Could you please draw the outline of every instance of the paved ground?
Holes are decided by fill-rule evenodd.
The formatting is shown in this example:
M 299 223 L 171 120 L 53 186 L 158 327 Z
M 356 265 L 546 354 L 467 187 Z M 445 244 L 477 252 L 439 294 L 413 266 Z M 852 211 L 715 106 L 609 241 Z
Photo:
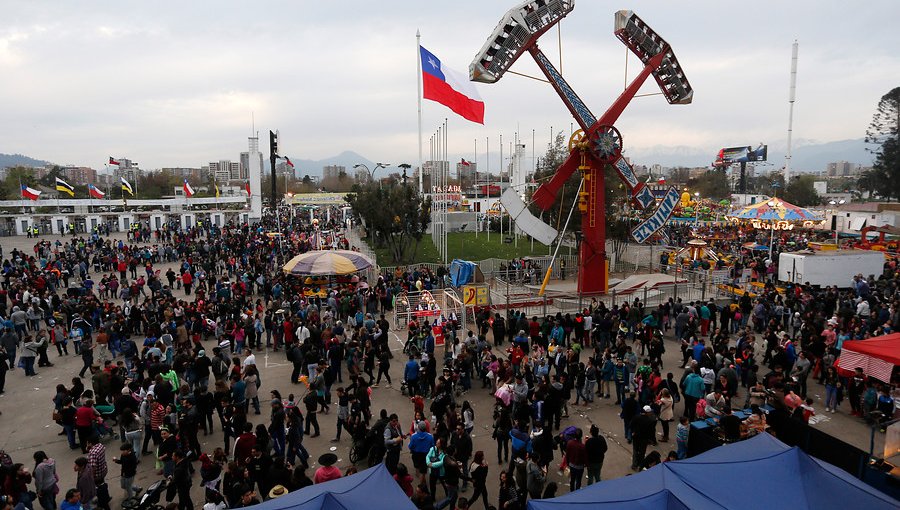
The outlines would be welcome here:
M 56 383 L 70 385 L 71 379 L 81 367 L 81 359 L 72 355 L 58 358 L 55 350 L 51 349 L 50 359 L 56 366 L 38 369 L 38 375 L 27 379 L 20 368 L 8 373 L 5 394 L 0 396 L 0 421 L 6 434 L 0 436 L 0 447 L 9 453 L 15 461 L 33 468 L 32 453 L 41 448 L 57 460 L 61 493 L 74 486 L 73 464 L 80 451 L 69 451 L 64 437 L 56 435 L 61 429 L 51 421 L 52 400 Z M 563 418 L 563 426 L 575 425 L 587 430 L 591 423 L 596 423 L 608 440 L 609 450 L 602 472 L 604 479 L 630 475 L 631 448 L 624 440 L 617 406 L 613 405 L 614 400 L 599 400 L 589 407 L 569 407 L 569 418 Z M 498 466 L 496 462 L 496 443 L 490 438 L 492 398 L 476 381 L 474 389 L 462 398 L 471 401 L 476 413 L 474 440 L 475 450 L 483 450 L 491 463 L 488 488 L 491 503 L 496 505 Z M 291 368 L 283 353 L 268 353 L 264 351 L 257 355 L 263 382 L 260 395 L 265 396 L 273 389 L 279 389 L 283 395 L 296 391 L 299 400 L 303 387 L 289 383 Z M 413 414 L 412 405 L 399 393 L 399 380 L 404 359 L 399 352 L 390 369 L 395 388 L 386 388 L 383 380 L 381 386 L 373 391 L 373 413 L 383 408 L 399 414 L 404 428 L 408 428 Z M 816 426 L 864 450 L 869 449 L 870 431 L 859 419 L 848 416 L 843 408 L 839 413 L 823 415 Z M 333 450 L 339 457 L 338 467 L 347 468 L 350 439 L 346 436 L 336 445 L 328 442 L 334 435 L 336 419 L 333 413 L 319 417 L 323 435 L 314 439 L 307 438 L 304 442 L 314 461 L 320 454 Z M 110 459 L 119 453 L 117 441 L 107 443 L 110 468 L 110 487 L 114 505 L 120 504 L 122 492 L 119 488 L 118 467 Z M 144 457 L 135 483 L 145 488 L 157 478 L 151 457 Z M 0 238 L 5 257 L 15 247 L 30 252 L 35 240 L 22 237 Z M 666 367 L 680 377 L 681 369 L 676 367 L 681 354 L 673 342 L 667 342 Z M 216 430 L 213 435 L 199 438 L 206 452 L 223 444 L 221 430 Z M 808 392 L 817 400 L 816 409 L 823 410 L 824 389 L 813 381 Z M 561 476 L 553 468 L 549 480 L 559 483 L 561 495 L 568 491 L 568 478 Z M 195 475 L 193 500 L 198 509 L 202 504 L 202 494 L 198 487 L 199 475 Z M 664 458 L 675 443 L 660 443 L 659 449 Z M 392 348 L 397 351 L 402 349 L 402 341 L 392 333 Z M 882 434 L 876 434 L 876 453 L 882 448 Z M 268 420 L 265 414 L 259 417 L 250 415 L 254 424 Z M 412 466 L 409 456 L 405 451 L 400 461 Z M 680 414 L 683 405 L 678 404 L 675 412 Z M 313 465 L 309 472 L 310 476 L 317 466 Z

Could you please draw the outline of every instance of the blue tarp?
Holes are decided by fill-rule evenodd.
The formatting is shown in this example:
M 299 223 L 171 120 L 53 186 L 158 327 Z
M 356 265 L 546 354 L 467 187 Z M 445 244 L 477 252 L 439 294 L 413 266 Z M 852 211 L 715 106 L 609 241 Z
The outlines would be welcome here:
M 762 508 L 788 508 L 792 510 L 864 508 L 868 510 L 900 508 L 900 503 L 836 467 L 811 457 L 798 448 L 790 448 L 768 434 L 761 434 L 748 440 L 716 448 L 691 459 L 660 464 L 649 470 L 619 479 L 604 481 L 554 499 L 528 501 L 528 510 L 563 510 L 571 506 L 582 508 L 653 509 L 703 509 L 756 510 Z
M 456 287 L 472 282 L 474 279 L 476 264 L 475 263 L 458 259 L 454 259 L 450 265 L 449 271 L 452 285 Z
M 416 510 L 415 506 L 395 481 L 388 471 L 385 465 L 381 463 L 362 472 L 335 480 L 310 486 L 278 498 L 269 500 L 249 508 L 256 510 L 346 510 L 353 509 L 376 510 Z

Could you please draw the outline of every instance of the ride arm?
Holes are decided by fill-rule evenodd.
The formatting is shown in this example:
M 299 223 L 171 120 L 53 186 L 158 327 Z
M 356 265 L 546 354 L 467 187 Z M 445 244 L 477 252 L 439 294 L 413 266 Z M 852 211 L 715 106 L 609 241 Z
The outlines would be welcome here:
M 579 165 L 580 155 L 577 151 L 571 153 L 563 164 L 557 170 L 551 179 L 540 186 L 535 192 L 532 197 L 533 202 L 540 208 L 545 211 L 550 209 L 555 201 L 559 191 L 572 174 L 576 171 Z
M 568 108 L 581 128 L 585 132 L 597 122 L 596 118 L 577 94 L 566 81 L 542 51 L 534 44 L 528 48 L 529 53 L 531 54 L 536 63 Z

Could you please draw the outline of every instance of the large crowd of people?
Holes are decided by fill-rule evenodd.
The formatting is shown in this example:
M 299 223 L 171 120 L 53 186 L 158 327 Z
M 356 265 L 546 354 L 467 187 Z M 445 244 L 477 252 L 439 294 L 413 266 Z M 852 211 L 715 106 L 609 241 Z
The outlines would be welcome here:
M 21 369 L 26 378 L 54 367 L 49 354 L 81 357 L 81 368 L 56 387 L 51 414 L 68 446 L 84 455 L 76 459 L 77 486 L 59 487 L 56 462 L 43 451 L 33 452 L 33 470 L 0 454 L 3 493 L 10 508 L 110 509 L 110 461 L 117 465 L 125 499 L 143 491 L 133 483 L 138 470 L 154 470 L 168 482 L 162 500 L 183 509 L 196 507 L 190 492 L 198 471 L 207 509 L 244 507 L 355 472 L 356 466 L 341 471 L 335 453 L 307 451 L 303 438 L 334 432 L 333 442 L 350 439 L 352 461 L 362 466 L 382 461 L 418 509 L 468 508 L 481 502 L 486 509 L 524 510 L 527 498 L 553 497 L 559 489 L 548 473 L 568 471 L 570 491 L 601 480 L 608 444 L 596 424 L 586 430 L 563 421 L 578 406 L 613 398 L 633 453 L 631 468 L 636 471 L 687 456 L 689 421 L 716 415 L 727 440 L 767 430 L 767 408 L 791 419 L 809 420 L 815 411 L 808 386 L 813 380 L 825 386 L 825 412 L 836 413 L 845 399 L 859 419 L 885 421 L 893 415 L 895 381 L 874 381 L 859 371 L 851 377 L 840 376 L 833 365 L 844 341 L 882 335 L 900 327 L 900 288 L 892 261 L 879 279 L 854 278 L 844 290 L 767 286 L 757 298 L 687 303 L 674 299 L 652 306 L 636 300 L 609 307 L 597 300 L 580 313 L 530 317 L 516 311 L 479 314 L 471 331 L 463 331 L 452 317 L 438 324 L 417 318 L 408 323 L 402 362 L 388 343 L 393 300 L 399 293 L 444 286 L 446 271 L 397 269 L 368 283 L 365 278 L 333 282 L 326 293 L 307 294 L 303 279 L 283 275 L 280 268 L 289 256 L 311 248 L 312 225 L 304 224 L 284 238 L 268 236 L 276 220 L 270 216 L 260 225 L 201 226 L 188 230 L 140 228 L 121 241 L 97 234 L 36 242 L 32 252 L 10 251 L 0 267 L 0 394 L 9 371 Z M 396 409 L 372 408 L 372 391 L 382 385 L 402 387 L 415 419 L 401 425 Z M 289 380 L 270 381 L 255 359 L 263 347 L 293 366 Z M 488 424 L 497 452 L 476 449 L 471 440 L 477 419 Z M 479 391 L 490 394 L 495 404 L 490 416 L 477 416 L 466 395 Z M 350 247 L 336 224 L 315 226 L 331 233 L 328 245 Z M 222 444 L 204 452 L 198 437 L 224 431 Z M 681 365 L 664 368 L 664 352 L 681 349 Z M 391 380 L 391 363 L 402 365 L 402 379 Z M 488 476 L 499 480 L 498 494 L 488 494 Z M 743 424 L 730 410 L 753 409 Z

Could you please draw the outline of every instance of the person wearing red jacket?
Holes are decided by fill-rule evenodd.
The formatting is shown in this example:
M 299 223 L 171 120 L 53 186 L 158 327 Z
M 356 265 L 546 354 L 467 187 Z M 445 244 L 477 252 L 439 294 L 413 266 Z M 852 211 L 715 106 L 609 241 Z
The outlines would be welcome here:
M 93 406 L 93 400 L 87 398 L 81 407 L 76 410 L 75 417 L 75 423 L 78 434 L 81 447 L 83 453 L 87 454 L 87 440 L 93 433 L 94 422 L 100 418 L 100 414 Z

